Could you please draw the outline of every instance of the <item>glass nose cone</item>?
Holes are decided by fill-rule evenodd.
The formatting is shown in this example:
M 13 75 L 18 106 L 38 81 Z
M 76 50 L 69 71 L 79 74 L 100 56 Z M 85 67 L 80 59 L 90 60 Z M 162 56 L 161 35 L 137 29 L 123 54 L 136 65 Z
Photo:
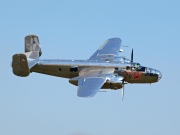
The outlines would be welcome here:
M 156 71 L 156 74 L 158 74 L 158 82 L 162 77 L 162 73 L 160 71 Z

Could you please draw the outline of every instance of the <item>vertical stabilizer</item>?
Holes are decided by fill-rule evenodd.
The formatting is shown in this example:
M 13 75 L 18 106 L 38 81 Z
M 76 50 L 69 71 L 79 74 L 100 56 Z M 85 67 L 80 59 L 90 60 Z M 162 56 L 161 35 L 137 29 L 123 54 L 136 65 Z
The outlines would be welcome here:
M 30 71 L 29 66 L 28 68 L 28 63 L 27 58 L 25 54 L 15 54 L 14 56 L 13 54 L 12 60 L 12 64 L 13 72 L 15 75 L 24 77 L 29 75 Z
M 39 58 L 42 54 L 40 44 L 39 39 L 37 35 L 29 35 L 25 37 L 25 54 L 27 57 L 28 58 L 35 59 Z

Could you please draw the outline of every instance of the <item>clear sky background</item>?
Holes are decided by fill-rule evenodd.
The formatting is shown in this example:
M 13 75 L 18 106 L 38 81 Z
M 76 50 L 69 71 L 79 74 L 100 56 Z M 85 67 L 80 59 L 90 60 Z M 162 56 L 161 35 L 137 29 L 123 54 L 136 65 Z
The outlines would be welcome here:
M 41 1 L 33 0 L 0 0 L 0 85 L 0 135 L 121 135 L 180 135 L 180 83 L 179 75 L 180 65 L 179 61 L 180 39 L 180 0 L 85 0 L 68 0 L 64 1 L 60 0 L 45 0 Z M 125 98 L 123 102 L 121 100 L 121 90 L 115 91 L 108 91 L 105 93 L 98 93 L 94 98 L 80 98 L 76 96 L 76 91 L 77 87 L 69 84 L 68 79 L 66 79 L 34 73 L 25 78 L 18 77 L 13 75 L 11 65 L 12 55 L 16 53 L 24 52 L 24 37 L 29 34 L 38 34 L 43 52 L 42 58 L 77 59 L 88 59 L 104 41 L 109 38 L 118 37 L 122 38 L 122 44 L 130 46 L 129 48 L 123 48 L 124 52 L 120 54 L 130 59 L 131 49 L 134 48 L 134 61 L 138 62 L 142 65 L 154 68 L 160 70 L 163 76 L 159 82 L 154 84 L 129 84 L 125 86 Z

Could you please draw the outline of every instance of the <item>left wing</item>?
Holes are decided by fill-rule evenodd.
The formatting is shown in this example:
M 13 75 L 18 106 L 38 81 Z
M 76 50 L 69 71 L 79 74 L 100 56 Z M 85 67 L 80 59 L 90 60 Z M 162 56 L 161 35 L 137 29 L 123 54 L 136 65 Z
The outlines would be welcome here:
M 96 60 L 112 60 L 119 55 L 120 48 L 121 44 L 121 39 L 119 38 L 112 38 L 107 40 L 99 47 L 99 49 L 88 59 L 93 60 L 93 59 Z
M 77 96 L 82 97 L 93 97 L 101 88 L 107 80 L 108 79 L 108 75 L 113 74 L 114 72 L 114 68 L 86 68 L 81 71 L 80 70 L 79 76 L 71 79 L 72 80 L 77 80 L 78 82 L 78 89 Z
M 78 89 L 77 96 L 82 97 L 92 97 L 96 94 L 106 81 L 106 77 L 85 77 L 87 78 L 82 78 L 78 80 Z

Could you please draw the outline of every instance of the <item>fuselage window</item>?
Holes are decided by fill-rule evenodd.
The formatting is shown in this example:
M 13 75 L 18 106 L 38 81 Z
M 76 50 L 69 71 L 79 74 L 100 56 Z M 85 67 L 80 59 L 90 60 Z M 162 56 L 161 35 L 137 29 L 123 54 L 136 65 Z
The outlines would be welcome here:
M 146 68 L 146 74 L 144 75 L 149 76 L 150 74 L 150 69 L 148 68 Z
M 70 67 L 70 72 L 77 72 L 78 71 L 78 67 Z
M 115 69 L 116 70 L 118 70 L 117 66 Z
M 157 76 L 156 71 L 157 70 L 151 69 L 150 77 L 151 76 Z

